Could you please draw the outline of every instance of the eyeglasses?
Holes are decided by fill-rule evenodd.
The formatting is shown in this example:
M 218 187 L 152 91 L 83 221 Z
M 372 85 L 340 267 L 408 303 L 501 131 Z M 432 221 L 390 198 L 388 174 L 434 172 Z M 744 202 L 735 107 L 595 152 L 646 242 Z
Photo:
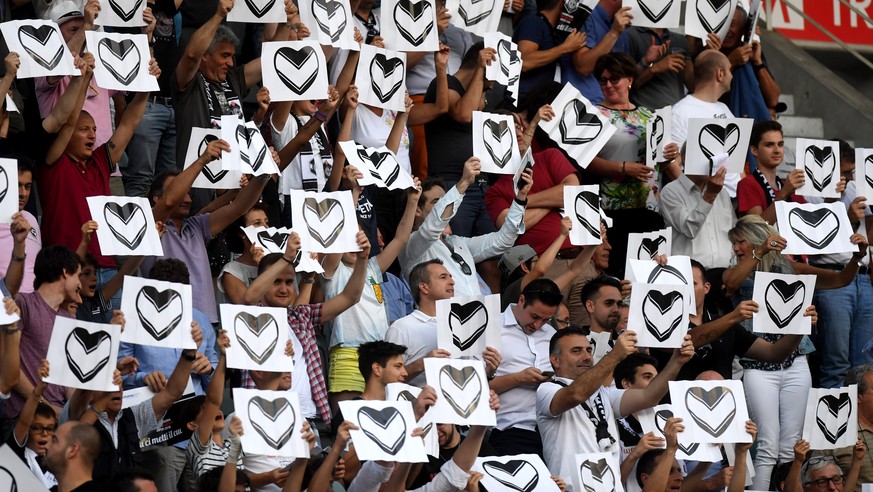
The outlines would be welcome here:
M 624 77 L 618 76 L 614 76 L 610 78 L 601 77 L 598 81 L 600 86 L 605 86 L 609 83 L 610 83 L 614 86 L 618 84 Z
M 572 321 L 568 318 L 564 319 L 556 318 L 558 317 L 554 317 L 549 320 L 549 324 L 553 326 L 553 327 L 557 327 L 557 325 L 561 325 L 563 327 L 569 327 Z
M 462 256 L 456 252 L 452 246 L 450 245 L 445 236 L 441 236 L 441 240 L 446 247 L 449 251 L 450 257 L 454 262 L 458 264 L 463 274 L 468 276 L 472 275 L 472 270 L 470 266 Z
M 37 434 L 44 434 L 42 433 L 52 434 L 56 432 L 57 426 L 55 425 L 46 426 L 38 425 L 31 425 L 30 428 L 31 431 Z
M 825 488 L 831 481 L 836 485 L 843 484 L 843 477 L 840 475 L 836 475 L 828 478 L 823 478 L 809 481 L 804 484 L 808 486 L 811 485 L 817 488 Z

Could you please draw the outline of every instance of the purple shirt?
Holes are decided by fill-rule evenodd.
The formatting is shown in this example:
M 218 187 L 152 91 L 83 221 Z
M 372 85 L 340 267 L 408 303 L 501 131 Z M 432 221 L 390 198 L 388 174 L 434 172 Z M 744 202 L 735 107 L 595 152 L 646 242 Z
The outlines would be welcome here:
M 212 238 L 209 223 L 209 214 L 183 219 L 181 231 L 177 230 L 173 222 L 169 219 L 165 223 L 165 233 L 160 237 L 164 253 L 164 257 L 145 257 L 141 267 L 146 277 L 157 260 L 169 258 L 176 258 L 187 264 L 190 276 L 190 283 L 192 287 L 193 307 L 203 312 L 209 319 L 211 323 L 218 323 L 218 317 L 213 282 L 206 245 Z
M 19 325 L 21 332 L 20 350 L 21 364 L 21 369 L 31 383 L 35 384 L 38 379 L 38 371 L 41 360 L 46 358 L 56 316 L 72 318 L 65 310 L 53 310 L 38 291 L 30 293 L 20 293 L 16 299 L 16 303 L 21 311 Z M 21 395 L 13 391 L 11 397 L 3 406 L 3 417 L 8 418 L 18 417 L 25 400 Z M 49 384 L 43 394 L 46 400 L 55 406 L 63 406 L 66 400 L 65 389 L 61 386 Z M 53 370 L 61 371 L 65 368 L 53 368 Z
M 25 243 L 25 248 L 26 258 L 24 264 L 24 274 L 19 292 L 24 293 L 28 293 L 33 292 L 34 270 L 34 265 L 36 257 L 42 246 L 42 239 L 41 234 L 37 220 L 32 214 L 26 211 L 20 211 L 31 227 Z M 11 256 L 14 243 L 10 230 L 10 224 L 0 224 L 0 277 L 5 277 L 11 261 Z

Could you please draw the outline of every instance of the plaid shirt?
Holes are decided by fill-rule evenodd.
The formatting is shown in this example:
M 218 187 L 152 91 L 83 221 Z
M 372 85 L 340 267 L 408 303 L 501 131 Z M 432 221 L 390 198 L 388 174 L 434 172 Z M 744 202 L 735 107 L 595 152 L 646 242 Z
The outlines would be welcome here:
M 294 334 L 298 339 L 303 347 L 306 364 L 310 382 L 312 397 L 318 412 L 324 422 L 330 426 L 331 416 L 323 366 L 317 346 L 315 327 L 321 325 L 322 303 L 288 307 L 288 324 Z M 256 389 L 254 382 L 250 377 L 249 371 L 244 371 L 243 375 L 242 388 Z

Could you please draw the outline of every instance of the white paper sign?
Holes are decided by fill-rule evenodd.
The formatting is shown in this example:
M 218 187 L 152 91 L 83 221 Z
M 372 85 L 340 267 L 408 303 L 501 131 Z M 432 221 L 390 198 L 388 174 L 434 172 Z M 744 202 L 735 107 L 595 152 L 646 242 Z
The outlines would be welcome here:
M 678 449 L 676 455 L 676 459 L 690 460 L 708 462 L 716 462 L 721 459 L 721 455 L 719 445 L 708 443 L 704 444 L 687 441 L 688 435 L 685 431 L 678 434 Z M 664 431 L 668 419 L 673 417 L 673 406 L 669 404 L 664 404 L 653 407 L 650 411 L 638 412 L 639 421 L 644 434 L 652 432 L 659 437 L 664 437 Z
M 473 155 L 480 159 L 482 172 L 498 174 L 514 174 L 517 169 L 517 165 L 521 159 L 515 129 L 515 124 L 512 116 L 474 111 L 472 115 L 472 129 Z
M 270 88 L 270 99 L 275 102 L 320 99 L 328 99 L 328 76 L 327 63 L 321 47 L 317 41 L 287 41 L 283 42 L 265 42 L 262 46 L 262 71 L 263 85 Z
M 279 174 L 278 166 L 260 130 L 255 123 L 250 121 L 245 124 L 246 131 L 245 138 L 239 142 L 241 146 L 247 146 L 247 160 L 241 160 L 240 164 L 240 168 L 243 173 L 257 176 L 266 174 L 270 175 L 275 174 Z
M 684 285 L 688 286 L 690 290 L 689 298 L 689 314 L 696 314 L 696 300 L 693 287 L 693 277 L 691 269 L 690 257 L 678 255 L 667 257 L 667 264 L 661 265 L 651 260 L 630 260 L 632 275 L 631 280 L 644 283 L 653 284 Z
M 75 67 L 73 58 L 58 27 L 54 22 L 39 20 L 21 20 L 0 23 L 0 30 L 7 45 L 9 52 L 17 52 L 20 56 L 20 65 L 16 77 L 20 79 L 40 77 L 72 75 L 80 75 L 80 71 Z
M 197 345 L 191 334 L 191 325 L 193 317 L 192 290 L 191 285 L 163 281 L 125 275 L 122 294 L 121 309 L 126 315 L 125 329 L 121 336 L 122 341 L 136 344 L 169 348 L 196 349 Z M 213 329 L 210 327 L 201 327 L 201 329 Z
M 384 146 L 377 148 L 365 147 L 352 141 L 338 142 L 348 162 L 360 170 L 364 177 L 357 181 L 362 186 L 374 185 L 392 190 L 412 188 L 414 184 L 412 177 L 400 164 L 394 152 Z
M 476 360 L 425 358 L 424 361 L 427 384 L 434 388 L 437 394 L 437 402 L 432 408 L 434 421 L 441 423 L 450 423 L 462 425 L 496 425 L 496 412 L 490 408 L 490 390 L 483 362 Z
M 299 9 L 301 22 L 309 28 L 314 37 L 320 44 L 333 46 L 339 48 L 358 51 L 359 47 L 358 43 L 354 41 L 354 32 L 355 22 L 348 1 L 340 0 L 303 0 L 296 3 Z
M 117 391 L 118 387 L 113 384 L 113 374 L 116 367 L 121 331 L 120 326 L 116 325 L 92 323 L 64 317 L 57 316 L 53 327 L 46 358 L 53 369 L 49 377 L 44 379 L 48 383 L 74 388 L 97 391 Z
M 305 419 L 300 410 L 298 394 L 292 391 L 274 391 L 233 388 L 233 397 L 236 415 L 240 420 L 244 430 L 241 440 L 243 450 L 246 454 L 309 458 L 309 445 L 301 436 L 303 423 Z
M 811 334 L 812 318 L 803 315 L 806 309 L 812 304 L 816 280 L 816 275 L 801 275 L 781 274 L 766 272 L 756 272 L 755 277 L 752 300 L 758 304 L 759 312 L 753 314 L 753 332 L 761 333 L 807 335 Z
M 742 382 L 737 380 L 717 381 L 669 381 L 669 390 L 675 416 L 681 417 L 690 441 L 702 443 L 752 443 L 751 436 L 745 431 L 745 425 L 749 417 Z
M 437 22 L 437 7 L 434 0 L 392 0 L 382 4 L 379 24 L 385 47 L 392 50 L 407 52 L 433 52 L 439 50 L 439 44 Z
M 602 240 L 600 223 L 601 219 L 599 185 L 583 185 L 581 186 L 564 186 L 564 210 L 566 215 L 570 217 L 573 224 L 570 234 L 571 244 L 579 246 L 602 244 Z
M 796 168 L 804 171 L 805 180 L 804 185 L 797 189 L 797 194 L 805 196 L 815 196 L 827 198 L 839 198 L 840 194 L 835 190 L 840 180 L 840 162 L 839 143 L 835 141 L 815 140 L 798 138 L 796 142 Z
M 413 430 L 417 427 L 411 402 L 405 401 L 380 401 L 350 400 L 340 402 L 339 406 L 344 419 L 357 425 L 360 429 L 350 431 L 356 454 L 362 460 L 380 460 L 410 463 L 420 463 L 429 461 L 421 438 L 412 437 Z
M 290 371 L 293 367 L 293 359 L 284 353 L 289 336 L 286 309 L 280 308 L 227 304 L 220 304 L 221 325 L 228 333 L 231 343 L 227 351 L 227 367 L 232 368 L 278 372 Z
M 242 2 L 235 2 L 233 9 L 227 14 L 226 22 L 252 23 L 261 24 L 278 23 L 282 23 L 286 22 L 287 18 L 285 11 L 285 2 L 282 0 L 246 0 Z
M 284 253 L 288 239 L 292 231 L 287 228 L 276 228 L 272 227 L 268 228 L 262 227 L 249 226 L 241 229 L 252 244 L 263 249 L 265 253 Z
M 237 171 L 242 172 L 242 161 L 248 159 L 247 131 L 244 120 L 235 115 L 221 115 L 221 130 L 220 128 L 221 139 L 228 143 L 231 151 L 222 151 L 222 169 Z
M 405 110 L 405 102 L 406 86 L 405 82 L 407 62 L 406 53 L 388 50 L 369 45 L 362 45 L 358 63 L 355 82 L 359 90 L 359 101 L 364 104 L 399 112 Z
M 549 492 L 560 492 L 558 486 L 551 478 L 551 474 L 544 462 L 537 454 L 521 454 L 512 456 L 504 456 L 478 457 L 470 470 L 484 474 L 481 481 L 489 492 L 513 492 L 526 491 Z
M 151 207 L 147 198 L 141 197 L 111 196 L 92 196 L 87 199 L 92 218 L 100 224 L 97 232 L 101 253 L 108 256 L 163 256 L 163 251 L 160 239 L 155 223 Z
M 152 399 L 157 393 L 147 386 L 140 387 L 128 390 L 124 390 L 122 394 L 122 409 L 129 408 Z M 187 398 L 188 396 L 193 397 L 195 396 L 195 392 L 192 379 L 189 377 L 188 382 L 184 391 L 183 396 L 180 400 Z
M 36 492 L 49 492 L 46 488 L 39 480 L 21 458 L 10 448 L 8 444 L 3 444 L 0 448 L 0 490 L 15 492 L 19 491 Z
M 576 472 L 573 478 L 577 484 L 574 490 L 589 492 L 601 491 L 624 492 L 619 464 L 614 454 L 610 453 L 575 454 Z
M 501 340 L 500 331 L 503 324 L 500 306 L 500 294 L 485 296 L 456 297 L 436 301 L 437 334 L 438 348 L 447 350 L 456 358 L 470 356 L 481 359 L 483 351 L 489 346 L 499 351 L 501 347 Z
M 637 334 L 639 347 L 677 348 L 681 347 L 684 336 L 687 332 L 689 323 L 688 302 L 689 293 L 691 289 L 689 285 L 663 284 L 650 284 L 634 283 L 632 290 L 628 324 Z
M 323 253 L 341 253 L 361 250 L 357 245 L 356 237 L 358 229 L 357 218 L 351 192 L 347 191 L 331 192 L 306 192 L 291 189 L 292 222 L 301 238 L 301 247 L 303 251 Z
M 293 266 L 296 272 L 311 272 L 320 274 L 325 272 L 318 258 L 318 254 L 313 253 L 298 251 L 294 261 Z
M 782 201 L 776 201 L 777 225 L 779 232 L 787 241 L 787 246 L 783 249 L 782 254 L 821 254 L 844 253 L 857 251 L 857 246 L 851 243 L 852 228 L 848 218 L 845 205 L 840 202 L 817 204 L 799 204 Z
M 688 128 L 686 145 L 685 173 L 689 175 L 714 175 L 718 170 L 718 166 L 712 165 L 710 161 L 716 161 L 718 156 L 728 154 L 726 164 L 728 173 L 743 173 L 752 128 L 754 121 L 747 118 L 711 119 L 693 118 L 688 121 Z
M 101 88 L 133 92 L 146 92 L 159 91 L 158 79 L 149 73 L 149 65 L 151 57 L 148 45 L 147 36 L 143 34 L 108 33 L 95 31 L 85 31 L 86 42 L 95 59 L 94 76 L 97 85 Z
M 708 33 L 716 33 L 723 41 L 730 27 L 737 4 L 737 0 L 730 0 L 719 2 L 713 2 L 709 0 L 688 0 L 686 5 L 685 20 L 685 31 L 687 35 L 699 38 L 705 41 Z
M 873 203 L 873 148 L 855 148 L 855 179 L 857 196 L 861 196 L 866 198 L 868 204 Z
M 647 145 L 646 158 L 646 165 L 654 168 L 657 163 L 666 161 L 663 152 L 665 146 L 672 142 L 671 132 L 672 126 L 672 106 L 667 106 L 663 108 L 655 111 L 653 117 L 649 119 L 646 125 L 646 141 Z
M 18 173 L 18 167 L 17 160 L 2 158 L 0 161 L 0 223 L 7 224 L 11 224 L 13 215 L 19 212 Z M 33 226 L 39 226 L 36 224 L 30 224 Z
M 139 0 L 100 0 L 100 13 L 94 20 L 94 25 L 116 27 L 140 27 L 148 25 L 143 18 L 143 13 L 146 7 L 146 2 Z M 89 41 L 88 45 L 93 46 Z
M 417 421 L 417 426 L 422 429 L 422 437 L 426 452 L 429 456 L 438 457 L 440 451 L 437 424 L 432 418 L 433 414 L 432 409 L 428 409 L 422 417 Z M 389 383 L 386 387 L 386 401 L 407 401 L 413 404 L 420 394 L 423 389 L 403 383 Z
M 556 116 L 549 121 L 540 122 L 539 126 L 544 131 L 582 168 L 586 168 L 617 129 L 574 87 L 568 82 L 552 103 Z
M 497 31 L 504 3 L 499 0 L 446 0 L 446 7 L 451 15 L 450 23 L 458 27 L 478 36 L 484 36 L 488 33 Z
M 512 76 L 516 68 L 520 69 L 522 63 L 521 54 L 516 43 L 512 42 L 511 38 L 499 32 L 489 32 L 484 37 L 485 48 L 490 48 L 495 50 L 498 62 L 487 65 L 485 71 L 486 80 L 492 80 L 507 87 L 514 82 L 517 82 L 517 77 L 514 81 Z
M 680 27 L 681 1 L 669 0 L 623 0 L 622 7 L 631 7 L 630 13 L 633 18 L 632 25 L 640 27 L 661 28 L 666 28 L 671 29 Z
M 222 169 L 222 159 L 216 159 L 205 165 L 201 172 L 195 180 L 192 186 L 194 188 L 217 189 L 238 189 L 242 172 Z M 184 168 L 188 168 L 205 152 L 209 143 L 221 138 L 221 130 L 193 127 L 186 153 Z
M 835 449 L 853 446 L 858 438 L 858 420 L 857 385 L 851 385 L 847 387 L 828 389 L 810 388 L 806 409 L 802 438 L 810 443 L 810 449 L 815 450 Z
M 628 243 L 625 270 L 627 279 L 633 280 L 632 275 L 633 275 L 630 263 L 631 260 L 655 260 L 657 256 L 670 256 L 672 253 L 672 228 L 668 227 L 658 231 L 643 233 L 630 233 L 628 236 Z
M 9 94 L 6 94 L 5 98 L 6 104 L 6 111 L 9 112 L 20 112 L 17 106 L 12 98 Z

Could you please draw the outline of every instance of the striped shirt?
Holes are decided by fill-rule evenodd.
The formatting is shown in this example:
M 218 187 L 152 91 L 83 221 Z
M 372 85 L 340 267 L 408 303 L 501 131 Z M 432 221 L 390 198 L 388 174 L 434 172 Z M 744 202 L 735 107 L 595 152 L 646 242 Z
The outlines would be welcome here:
M 229 455 L 230 441 L 226 439 L 221 446 L 212 439 L 210 439 L 206 447 L 200 442 L 196 431 L 192 435 L 186 451 L 188 464 L 193 471 L 194 479 L 198 480 L 207 472 L 214 468 L 221 467 L 225 465 Z M 237 464 L 238 470 L 243 470 L 241 452 Z

